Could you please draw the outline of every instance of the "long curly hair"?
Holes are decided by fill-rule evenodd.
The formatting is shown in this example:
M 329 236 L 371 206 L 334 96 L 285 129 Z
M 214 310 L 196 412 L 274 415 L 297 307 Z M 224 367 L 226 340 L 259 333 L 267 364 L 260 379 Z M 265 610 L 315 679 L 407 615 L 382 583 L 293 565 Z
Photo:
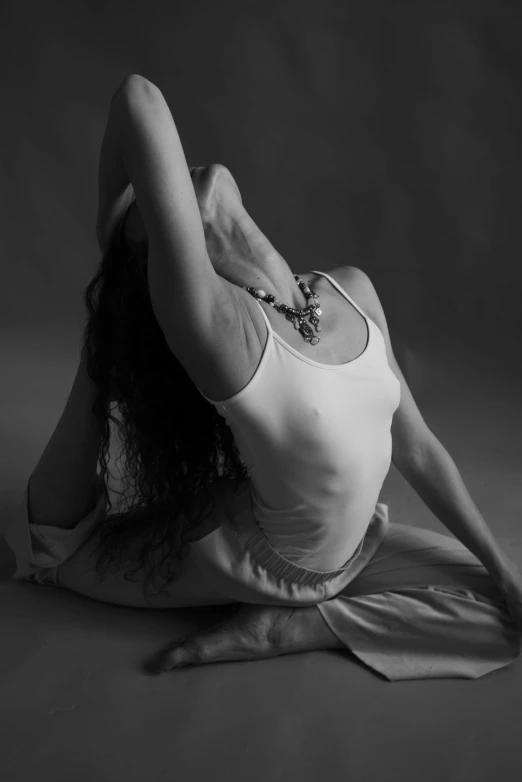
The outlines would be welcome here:
M 99 529 L 99 541 L 96 548 L 96 573 L 104 580 L 108 571 L 118 572 L 124 562 L 134 566 L 124 572 L 126 581 L 139 571 L 146 571 L 143 590 L 146 601 L 156 578 L 163 579 L 163 589 L 154 589 L 156 595 L 165 594 L 167 585 L 181 576 L 190 541 L 198 539 L 198 528 L 214 509 L 216 503 L 208 486 L 222 479 L 247 480 L 248 472 L 228 426 L 212 405 L 203 398 L 183 367 L 169 348 L 155 317 L 148 289 L 146 240 L 139 245 L 128 241 L 123 232 L 128 209 L 114 231 L 93 278 L 84 291 L 83 300 L 89 313 L 83 334 L 87 371 L 99 390 L 92 411 L 101 426 L 103 436 L 97 453 L 108 509 L 106 518 Z M 114 513 L 109 493 L 111 421 L 122 445 L 118 462 L 123 459 L 122 486 Z

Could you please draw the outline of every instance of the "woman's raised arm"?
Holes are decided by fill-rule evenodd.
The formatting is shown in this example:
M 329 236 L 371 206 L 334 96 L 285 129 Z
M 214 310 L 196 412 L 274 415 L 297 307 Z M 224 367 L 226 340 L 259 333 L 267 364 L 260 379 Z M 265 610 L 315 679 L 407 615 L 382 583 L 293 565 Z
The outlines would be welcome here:
M 221 328 L 237 323 L 236 307 L 225 281 L 216 273 L 208 255 L 201 216 L 194 188 L 181 143 L 171 112 L 159 88 L 143 77 L 133 74 L 125 79 L 112 98 L 108 122 L 100 157 L 100 206 L 98 220 L 98 235 L 103 244 L 119 216 L 131 201 L 133 189 L 148 239 L 148 279 L 151 301 L 156 318 L 172 351 L 189 372 L 197 354 L 200 363 L 207 356 L 212 356 L 221 339 Z

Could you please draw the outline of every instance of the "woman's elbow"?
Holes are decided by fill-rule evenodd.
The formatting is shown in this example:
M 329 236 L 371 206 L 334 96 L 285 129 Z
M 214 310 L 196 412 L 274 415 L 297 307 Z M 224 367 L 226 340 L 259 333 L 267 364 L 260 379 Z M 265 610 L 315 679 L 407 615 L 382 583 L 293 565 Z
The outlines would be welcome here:
M 138 94 L 151 94 L 159 89 L 150 81 L 141 75 L 139 74 L 133 73 L 126 76 L 114 93 L 114 98 L 124 96 L 126 97 Z

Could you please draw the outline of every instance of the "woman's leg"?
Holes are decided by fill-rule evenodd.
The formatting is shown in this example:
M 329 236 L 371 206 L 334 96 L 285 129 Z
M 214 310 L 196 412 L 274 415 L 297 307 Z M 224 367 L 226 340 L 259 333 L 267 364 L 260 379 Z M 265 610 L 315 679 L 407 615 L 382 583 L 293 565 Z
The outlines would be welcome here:
M 96 397 L 96 386 L 86 372 L 85 355 L 83 350 L 70 394 L 60 419 L 35 468 L 30 477 L 28 489 L 29 516 L 32 523 L 70 529 L 91 510 L 96 500 L 96 470 L 98 462 L 98 447 L 102 437 L 100 426 L 91 409 Z
M 85 355 L 82 351 L 74 382 L 65 407 L 52 435 L 30 478 L 24 494 L 14 509 L 5 539 L 14 551 L 17 559 L 16 579 L 25 579 L 42 584 L 54 584 L 102 601 L 131 606 L 156 607 L 178 607 L 196 605 L 226 604 L 237 602 L 207 588 L 189 555 L 181 579 L 171 587 L 168 600 L 160 598 L 150 603 L 145 600 L 142 587 L 145 573 L 136 573 L 136 582 L 125 579 L 124 572 L 130 564 L 117 574 L 108 574 L 102 583 L 96 574 L 94 551 L 99 538 L 98 531 L 106 516 L 106 505 L 101 479 L 97 474 L 98 450 L 102 435 L 100 425 L 91 410 L 98 391 L 87 373 Z
M 132 563 L 123 563 L 117 573 L 107 573 L 103 580 L 95 572 L 96 555 L 95 551 L 99 538 L 99 529 L 95 528 L 85 543 L 59 565 L 56 572 L 56 585 L 100 601 L 120 605 L 149 608 L 176 608 L 202 606 L 237 604 L 237 601 L 213 589 L 204 577 L 197 565 L 197 558 L 190 549 L 183 563 L 183 569 L 180 578 L 168 585 L 166 594 L 145 598 L 143 587 L 146 575 L 145 571 L 141 569 L 131 575 L 132 580 L 125 579 L 126 570 L 134 570 L 137 566 L 138 542 L 130 546 L 129 553 Z M 163 588 L 163 582 L 159 581 L 155 589 Z

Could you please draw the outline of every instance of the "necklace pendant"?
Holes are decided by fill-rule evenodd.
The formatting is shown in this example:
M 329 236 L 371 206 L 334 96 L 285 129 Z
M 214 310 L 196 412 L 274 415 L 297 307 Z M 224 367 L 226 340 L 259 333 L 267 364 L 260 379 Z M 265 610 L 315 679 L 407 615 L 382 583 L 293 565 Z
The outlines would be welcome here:
M 303 336 L 304 336 L 306 341 L 311 341 L 309 340 L 313 337 L 313 333 L 309 325 L 304 322 L 301 322 L 299 329 L 299 330 Z
M 303 340 L 313 345 L 319 344 L 320 337 L 315 336 L 310 326 L 304 322 L 304 318 L 308 316 L 310 322 L 318 333 L 322 330 L 319 325 L 319 317 L 323 314 L 321 309 L 318 306 L 319 295 L 294 273 L 294 278 L 305 297 L 308 303 L 304 309 L 300 310 L 288 306 L 281 302 L 274 296 L 261 289 L 257 289 L 251 286 L 243 286 L 254 298 L 263 300 L 277 311 L 284 314 L 287 320 L 293 323 L 294 329 L 299 331 L 303 337 Z

